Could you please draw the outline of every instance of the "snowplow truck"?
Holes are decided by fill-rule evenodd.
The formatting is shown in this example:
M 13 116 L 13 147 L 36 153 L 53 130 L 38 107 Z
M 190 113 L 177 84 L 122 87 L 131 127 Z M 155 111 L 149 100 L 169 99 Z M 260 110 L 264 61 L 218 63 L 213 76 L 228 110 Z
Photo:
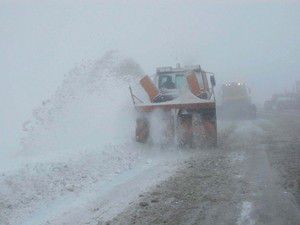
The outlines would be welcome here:
M 221 106 L 220 106 L 218 114 L 223 118 L 228 119 L 255 119 L 256 117 L 256 107 L 252 102 L 250 93 L 251 93 L 250 89 L 245 85 L 247 84 L 236 82 L 229 82 L 231 83 L 224 84 L 222 85 L 221 92 Z
M 163 67 L 157 68 L 156 73 L 152 78 L 145 76 L 139 82 L 149 97 L 149 101 L 143 101 L 135 95 L 130 88 L 131 95 L 134 106 L 137 112 L 135 139 L 137 142 L 146 143 L 150 140 L 158 136 L 167 144 L 173 143 L 180 147 L 191 147 L 202 146 L 211 147 L 217 145 L 217 132 L 216 109 L 216 103 L 214 93 L 215 79 L 213 73 L 207 72 L 201 69 L 200 65 L 182 67 L 178 64 L 176 68 L 168 67 Z M 155 133 L 160 131 L 160 134 Z

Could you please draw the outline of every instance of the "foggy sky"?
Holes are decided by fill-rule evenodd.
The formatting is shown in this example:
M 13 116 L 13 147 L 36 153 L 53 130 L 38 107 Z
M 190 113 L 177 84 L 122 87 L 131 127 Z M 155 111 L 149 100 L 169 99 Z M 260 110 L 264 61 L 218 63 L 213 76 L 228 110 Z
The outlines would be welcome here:
M 0 99 L 1 103 L 0 116 L 0 146 L 10 144 L 15 141 L 23 121 L 29 118 L 33 108 L 39 105 L 41 101 L 50 97 L 61 82 L 65 74 L 76 65 L 85 60 L 100 58 L 106 51 L 113 49 L 136 60 L 148 74 L 153 74 L 156 66 L 174 65 L 178 62 L 185 64 L 201 64 L 204 69 L 215 72 L 218 83 L 235 79 L 248 82 L 251 87 L 255 99 L 261 102 L 265 99 L 260 96 L 269 95 L 276 91 L 283 91 L 291 87 L 294 81 L 300 78 L 300 47 L 299 43 L 300 25 L 300 4 L 295 1 L 229 1 L 193 1 L 53 1 L 0 1 Z

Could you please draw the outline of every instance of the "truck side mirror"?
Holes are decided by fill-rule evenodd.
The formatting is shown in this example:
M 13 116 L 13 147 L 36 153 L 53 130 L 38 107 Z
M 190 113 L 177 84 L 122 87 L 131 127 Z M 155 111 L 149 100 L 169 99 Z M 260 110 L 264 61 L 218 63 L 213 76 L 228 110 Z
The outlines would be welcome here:
M 215 77 L 212 75 L 210 77 L 210 81 L 213 88 L 216 84 Z

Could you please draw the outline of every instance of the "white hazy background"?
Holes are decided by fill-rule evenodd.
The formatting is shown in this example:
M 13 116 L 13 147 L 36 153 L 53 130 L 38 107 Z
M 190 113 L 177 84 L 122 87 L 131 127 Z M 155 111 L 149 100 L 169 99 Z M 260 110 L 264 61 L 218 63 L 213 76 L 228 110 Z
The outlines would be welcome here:
M 294 81 L 300 79 L 300 46 L 299 42 L 300 30 L 300 3 L 295 1 L 159 1 L 5 1 L 0 0 L 0 152 L 18 147 L 22 123 L 31 117 L 32 109 L 40 105 L 42 101 L 51 97 L 63 80 L 65 75 L 75 66 L 87 60 L 96 60 L 110 50 L 117 50 L 137 61 L 146 73 L 153 74 L 156 66 L 173 65 L 178 62 L 185 64 L 201 64 L 204 69 L 215 72 L 219 84 L 227 80 L 237 79 L 248 83 L 257 102 L 262 102 L 273 93 L 291 89 Z

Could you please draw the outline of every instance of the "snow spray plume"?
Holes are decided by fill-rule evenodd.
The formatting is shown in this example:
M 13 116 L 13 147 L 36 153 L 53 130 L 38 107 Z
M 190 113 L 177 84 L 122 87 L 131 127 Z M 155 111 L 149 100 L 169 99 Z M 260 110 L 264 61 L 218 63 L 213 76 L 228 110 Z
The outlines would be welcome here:
M 138 78 L 143 72 L 139 65 L 131 59 L 125 58 L 112 51 L 107 53 L 99 60 L 95 62 L 90 62 L 75 68 L 66 76 L 62 84 L 51 98 L 43 102 L 41 106 L 33 110 L 33 115 L 31 119 L 23 124 L 24 136 L 22 140 L 23 149 L 27 152 L 59 151 L 65 151 L 69 149 L 73 151 L 81 146 L 84 148 L 95 147 L 96 145 L 107 144 L 111 141 L 117 142 L 125 139 L 130 140 L 134 124 L 131 109 L 129 106 L 131 104 L 128 90 L 128 83 Z

